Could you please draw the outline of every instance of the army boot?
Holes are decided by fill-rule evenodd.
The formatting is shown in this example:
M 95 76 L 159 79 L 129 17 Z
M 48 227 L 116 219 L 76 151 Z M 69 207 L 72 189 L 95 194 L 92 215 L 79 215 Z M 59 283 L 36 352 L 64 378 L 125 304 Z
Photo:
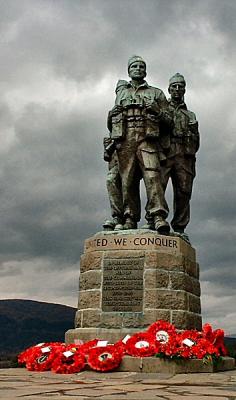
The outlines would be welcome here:
M 147 221 L 141 228 L 141 229 L 154 230 L 155 232 L 155 226 L 154 219 L 149 216 L 148 218 L 146 214 L 146 217 L 145 217 Z
M 122 230 L 123 228 L 122 219 L 118 217 L 114 217 L 113 219 L 109 220 L 105 220 L 105 222 L 103 224 L 103 230 L 105 231 Z
M 113 231 L 115 227 L 115 225 L 113 221 L 114 220 L 105 220 L 103 224 L 103 230 L 106 231 Z
M 137 229 L 137 222 L 132 219 L 131 217 L 127 217 L 125 223 L 123 227 L 123 229 L 127 230 L 132 229 Z
M 154 217 L 155 230 L 160 234 L 163 235 L 168 235 L 170 231 L 170 227 L 168 223 L 163 217 L 158 215 Z
M 123 221 L 122 219 L 118 217 L 114 217 L 113 220 L 113 221 L 115 224 L 114 231 L 117 231 L 125 229 L 123 227 Z

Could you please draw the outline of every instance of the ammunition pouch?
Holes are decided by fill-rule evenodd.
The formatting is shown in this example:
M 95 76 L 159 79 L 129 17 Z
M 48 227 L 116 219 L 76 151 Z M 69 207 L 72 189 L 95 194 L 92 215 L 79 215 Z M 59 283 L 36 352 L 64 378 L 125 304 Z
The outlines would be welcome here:
M 111 117 L 112 126 L 111 135 L 111 139 L 118 141 L 122 140 L 126 137 L 127 128 L 144 128 L 146 138 L 155 139 L 159 138 L 160 132 L 160 121 L 157 115 L 146 112 L 145 108 L 144 108 L 139 105 L 135 104 L 131 104 L 125 108 L 124 112 L 121 113 L 115 116 Z
M 152 114 L 148 114 L 150 113 L 146 114 L 145 123 L 146 121 L 146 137 L 148 138 L 155 139 L 159 137 L 160 133 L 159 124 L 159 120 L 157 116 Z
M 187 155 L 195 155 L 198 150 L 199 146 L 199 136 L 191 133 L 190 133 L 184 137 L 184 153 Z
M 126 131 L 125 126 L 125 121 L 124 114 L 122 113 L 117 114 L 119 115 L 114 116 L 113 115 L 111 119 L 112 123 L 111 138 L 111 139 L 116 140 L 120 140 L 124 139 Z

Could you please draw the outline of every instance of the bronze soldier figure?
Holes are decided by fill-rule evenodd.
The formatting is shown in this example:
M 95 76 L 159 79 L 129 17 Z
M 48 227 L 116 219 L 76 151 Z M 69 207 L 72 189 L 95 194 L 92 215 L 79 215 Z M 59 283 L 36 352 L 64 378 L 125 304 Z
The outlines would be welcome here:
M 121 180 L 118 167 L 118 161 L 114 146 L 114 141 L 109 137 L 104 137 L 104 159 L 108 164 L 108 171 L 106 180 L 106 184 L 110 202 L 111 212 L 112 219 L 109 219 L 104 222 L 103 227 L 106 231 L 123 229 L 123 206 L 122 195 Z
M 157 142 L 159 135 L 159 127 L 161 121 L 169 121 L 168 113 L 166 111 L 168 104 L 164 94 L 160 89 L 149 86 L 144 79 L 146 75 L 146 63 L 140 56 L 133 56 L 128 63 L 128 71 L 131 81 L 125 83 L 117 93 L 115 105 L 108 115 L 108 125 L 111 129 L 111 139 L 115 141 L 118 161 L 119 172 L 121 179 L 123 207 L 124 223 L 123 229 L 133 229 L 137 227 L 136 210 L 136 201 L 133 188 L 140 176 L 144 179 L 147 196 L 146 212 L 150 215 L 154 222 L 156 230 L 160 233 L 165 234 L 169 232 L 169 225 L 165 219 L 168 214 L 168 207 L 164 195 L 163 187 L 161 183 L 160 162 L 157 147 Z
M 107 137 L 104 140 L 104 160 L 108 162 L 108 171 L 106 180 L 106 184 L 109 197 L 112 218 L 105 221 L 103 225 L 104 230 L 109 231 L 115 230 L 115 231 L 123 229 L 124 219 L 121 177 L 119 172 L 118 161 L 117 155 L 114 149 L 114 142 L 111 138 Z M 135 201 L 135 206 L 134 219 L 137 223 L 140 219 L 141 215 L 141 205 L 139 188 L 140 184 L 140 177 L 137 176 L 137 178 L 134 182 L 133 187 L 133 194 Z
M 124 219 L 123 203 L 122 192 L 122 186 L 121 177 L 119 171 L 118 160 L 115 147 L 116 145 L 115 140 L 111 139 L 111 137 L 105 137 L 103 142 L 104 146 L 104 159 L 108 164 L 108 171 L 106 180 L 106 184 L 110 202 L 111 212 L 112 219 L 106 220 L 103 225 L 104 230 L 108 231 L 115 230 L 115 231 L 123 229 Z M 141 207 L 140 194 L 139 189 L 141 176 L 137 176 L 134 182 L 133 187 L 133 192 L 135 208 L 134 219 L 136 223 L 140 221 L 141 213 Z M 123 80 L 119 80 L 116 87 L 116 95 L 122 87 L 126 86 L 127 82 Z M 110 118 L 108 118 L 107 125 L 109 131 L 111 136 L 112 127 L 111 123 Z
M 162 170 L 163 188 L 166 189 L 169 178 L 171 178 L 174 193 L 173 216 L 171 224 L 174 231 L 183 235 L 188 239 L 187 235 L 183 233 L 190 219 L 190 202 L 195 172 L 195 165 L 196 159 L 195 155 L 199 148 L 199 140 L 198 123 L 195 114 L 191 111 L 187 109 L 184 99 L 186 84 L 184 77 L 181 74 L 177 73 L 169 79 L 169 92 L 171 97 L 169 101 L 169 112 L 172 116 L 174 125 L 169 135 L 161 136 L 161 143 L 165 151 L 166 148 L 166 160 L 162 161 L 161 166 Z

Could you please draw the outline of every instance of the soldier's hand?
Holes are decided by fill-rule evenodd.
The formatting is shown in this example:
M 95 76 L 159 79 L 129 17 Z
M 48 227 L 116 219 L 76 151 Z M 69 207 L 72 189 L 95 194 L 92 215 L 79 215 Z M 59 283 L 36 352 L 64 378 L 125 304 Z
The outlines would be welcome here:
M 189 124 L 189 128 L 191 133 L 196 134 L 198 134 L 198 122 L 196 121 L 190 121 Z
M 145 99 L 145 107 L 148 109 L 152 107 L 153 101 L 152 101 L 149 99 Z
M 105 137 L 104 136 L 103 141 L 104 148 L 108 147 L 112 142 L 112 139 L 109 137 Z
M 110 112 L 111 116 L 115 116 L 122 112 L 123 111 L 123 107 L 120 105 L 115 105 Z
M 145 103 L 145 107 L 150 113 L 159 114 L 160 110 L 159 106 L 154 102 L 150 100 L 146 100 Z

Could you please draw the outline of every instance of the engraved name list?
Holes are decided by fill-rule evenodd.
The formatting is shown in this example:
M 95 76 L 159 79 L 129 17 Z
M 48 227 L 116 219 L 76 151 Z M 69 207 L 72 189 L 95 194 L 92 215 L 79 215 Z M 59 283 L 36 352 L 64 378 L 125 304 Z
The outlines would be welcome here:
M 102 298 L 102 310 L 112 312 L 116 311 L 121 312 L 141 312 L 143 308 L 143 281 L 144 259 L 143 257 L 141 258 L 105 259 L 104 262 Z

